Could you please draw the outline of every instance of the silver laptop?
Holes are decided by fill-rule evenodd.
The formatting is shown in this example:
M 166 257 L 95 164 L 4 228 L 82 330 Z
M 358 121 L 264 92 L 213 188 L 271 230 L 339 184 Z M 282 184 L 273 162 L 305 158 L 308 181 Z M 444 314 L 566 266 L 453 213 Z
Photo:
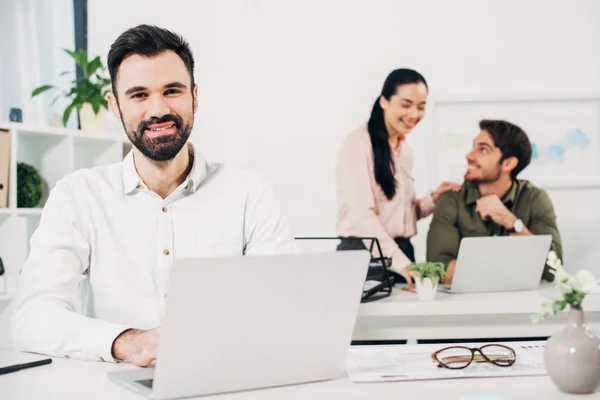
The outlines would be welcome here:
M 452 293 L 462 293 L 531 290 L 538 288 L 550 248 L 552 239 L 552 235 L 535 235 L 533 236 L 499 236 L 463 238 L 461 241 L 453 279 L 451 285 L 440 285 L 438 290 Z
M 366 250 L 340 252 L 175 260 L 170 278 L 165 317 L 162 327 L 156 366 L 108 373 L 110 378 L 132 389 L 156 399 L 167 399 L 221 393 L 331 379 L 344 376 L 346 356 L 352 337 L 370 256 Z

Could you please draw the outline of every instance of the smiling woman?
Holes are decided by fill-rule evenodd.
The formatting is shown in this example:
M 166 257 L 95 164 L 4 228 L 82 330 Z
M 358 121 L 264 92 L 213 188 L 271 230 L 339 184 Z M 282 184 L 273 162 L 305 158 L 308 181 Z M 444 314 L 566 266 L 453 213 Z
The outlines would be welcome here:
M 390 268 L 397 282 L 406 282 L 412 287 L 412 279 L 419 274 L 415 271 L 408 271 L 406 267 L 415 260 L 413 247 L 409 239 L 416 234 L 416 221 L 430 215 L 441 194 L 448 190 L 459 190 L 459 185 L 445 182 L 433 193 L 421 199 L 416 199 L 412 171 L 414 160 L 412 149 L 405 140 L 406 136 L 424 117 L 428 92 L 428 86 L 423 76 L 411 69 L 397 69 L 389 74 L 379 97 L 375 102 L 368 123 L 349 135 L 339 154 L 336 172 L 338 204 L 338 215 L 337 232 L 342 238 L 361 237 L 378 237 L 384 256 L 392 260 Z M 355 240 L 343 240 L 337 250 L 364 248 L 362 242 Z

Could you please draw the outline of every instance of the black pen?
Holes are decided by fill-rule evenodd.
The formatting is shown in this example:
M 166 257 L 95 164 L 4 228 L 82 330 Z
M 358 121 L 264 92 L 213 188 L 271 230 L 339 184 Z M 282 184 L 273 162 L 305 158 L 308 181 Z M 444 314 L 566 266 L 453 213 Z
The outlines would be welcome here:
M 30 368 L 43 365 L 50 364 L 53 360 L 49 358 L 50 359 L 45 359 L 33 362 L 21 364 L 18 364 L 6 367 L 0 368 L 0 375 L 18 371 L 24 369 Z

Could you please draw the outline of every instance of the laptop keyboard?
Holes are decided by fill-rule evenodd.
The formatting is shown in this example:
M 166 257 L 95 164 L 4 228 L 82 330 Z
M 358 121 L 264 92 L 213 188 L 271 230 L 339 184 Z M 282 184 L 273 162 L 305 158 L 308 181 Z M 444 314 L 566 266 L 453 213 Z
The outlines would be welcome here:
M 152 388 L 153 386 L 153 379 L 147 379 L 143 380 L 137 380 L 136 382 L 141 384 L 149 388 Z

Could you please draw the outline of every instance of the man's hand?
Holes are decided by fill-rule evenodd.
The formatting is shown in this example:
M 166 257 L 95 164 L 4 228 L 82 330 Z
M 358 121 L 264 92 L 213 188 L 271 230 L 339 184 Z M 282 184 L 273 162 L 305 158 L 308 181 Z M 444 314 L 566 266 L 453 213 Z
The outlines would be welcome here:
M 476 212 L 480 213 L 482 219 L 486 220 L 490 218 L 497 224 L 507 229 L 511 229 L 517 219 L 517 218 L 504 204 L 497 195 L 489 195 L 481 198 L 476 201 Z
M 113 343 L 112 352 L 115 359 L 129 362 L 138 366 L 145 367 L 156 359 L 160 334 L 159 328 L 145 331 L 134 329 L 125 331 L 119 335 Z
M 457 183 L 444 181 L 440 185 L 437 189 L 436 191 L 431 194 L 432 200 L 436 203 L 438 202 L 440 198 L 443 193 L 450 190 L 450 191 L 459 192 L 461 189 L 461 185 Z
M 446 270 L 446 274 L 444 278 L 444 284 L 451 284 L 453 279 L 454 271 L 455 273 L 456 260 L 454 259 L 449 262 L 447 267 Z

